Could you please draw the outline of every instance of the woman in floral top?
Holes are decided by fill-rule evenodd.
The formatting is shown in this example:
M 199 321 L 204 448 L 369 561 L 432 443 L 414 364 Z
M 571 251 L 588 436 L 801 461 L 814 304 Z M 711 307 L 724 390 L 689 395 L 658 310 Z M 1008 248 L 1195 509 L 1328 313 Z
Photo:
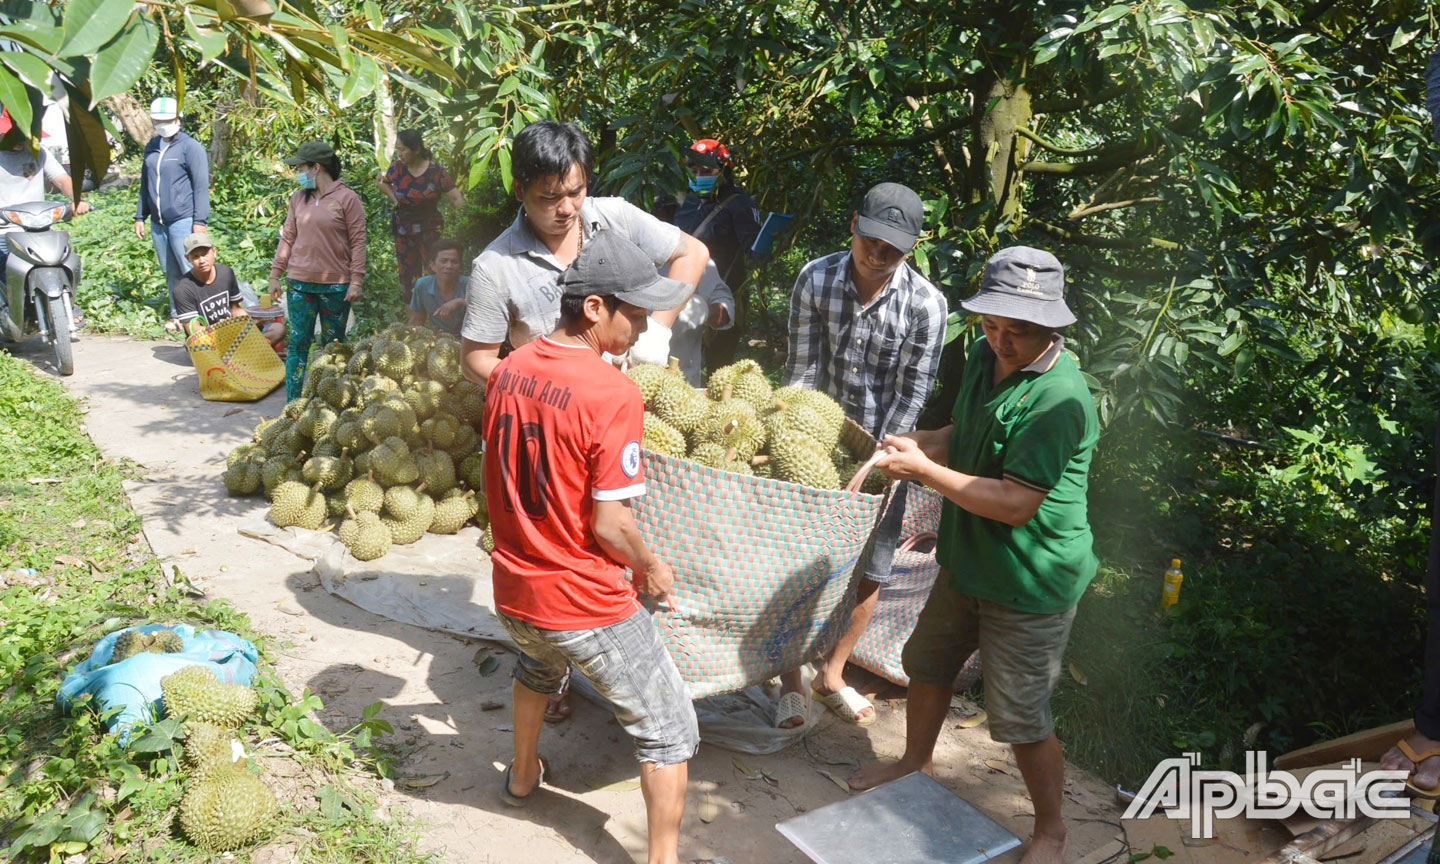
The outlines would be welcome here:
M 430 244 L 441 235 L 442 221 L 438 207 L 442 195 L 452 206 L 458 207 L 462 201 L 461 193 L 446 170 L 432 160 L 419 132 L 414 130 L 405 130 L 397 133 L 396 158 L 385 172 L 377 176 L 378 184 L 395 205 L 392 224 L 403 299 L 409 305 L 415 280 L 422 275 L 425 264 L 430 258 Z

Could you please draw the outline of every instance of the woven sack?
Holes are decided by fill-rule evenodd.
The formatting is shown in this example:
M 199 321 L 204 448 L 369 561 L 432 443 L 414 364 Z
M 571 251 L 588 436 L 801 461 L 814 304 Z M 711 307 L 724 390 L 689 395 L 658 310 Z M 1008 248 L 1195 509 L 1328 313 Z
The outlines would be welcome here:
M 248 317 L 238 316 L 226 319 L 212 326 L 197 329 L 186 339 L 186 347 L 199 377 L 200 393 L 204 399 L 212 401 L 255 401 L 264 397 L 285 380 L 285 366 L 265 337 Z
M 939 524 L 943 499 L 937 492 L 917 484 L 911 484 L 906 495 L 906 508 L 902 521 L 899 544 L 893 562 L 890 582 L 881 587 L 873 617 L 853 652 L 850 661 L 897 684 L 908 685 L 909 679 L 900 661 L 903 647 L 913 631 L 920 613 L 940 572 L 933 546 Z M 982 671 L 980 653 L 977 649 L 966 661 L 956 681 L 956 690 L 967 690 L 979 681 Z
M 635 516 L 647 544 L 674 568 L 675 584 L 667 606 L 653 610 L 655 623 L 693 698 L 739 690 L 796 667 L 828 650 L 847 627 L 854 601 L 855 566 L 880 514 L 886 496 L 841 490 L 822 490 L 783 481 L 722 471 L 644 450 L 646 494 L 635 500 Z M 875 440 L 849 420 L 842 439 L 852 453 L 873 453 Z

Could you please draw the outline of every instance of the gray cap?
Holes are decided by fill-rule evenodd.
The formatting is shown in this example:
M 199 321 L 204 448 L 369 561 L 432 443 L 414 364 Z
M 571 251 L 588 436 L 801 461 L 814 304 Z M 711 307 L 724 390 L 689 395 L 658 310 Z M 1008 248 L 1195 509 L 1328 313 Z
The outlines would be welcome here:
M 923 228 L 924 210 L 920 197 L 909 187 L 896 183 L 880 183 L 870 189 L 866 194 L 858 212 L 856 232 L 862 236 L 882 241 L 908 254 L 914 247 Z
M 979 290 L 971 297 L 960 302 L 963 308 L 973 313 L 1017 319 L 1048 327 L 1063 327 L 1075 322 L 1076 318 L 1063 299 L 1064 281 L 1064 268 L 1055 256 L 1048 252 L 1024 246 L 1013 246 L 998 251 L 987 261 Z
M 210 236 L 207 232 L 192 232 L 186 236 L 183 242 L 183 254 L 188 257 L 191 252 L 197 249 L 204 248 L 214 248 L 215 244 Z
M 674 309 L 680 305 L 694 289 L 688 283 L 660 276 L 653 262 L 637 245 L 612 230 L 600 230 L 587 239 L 575 260 L 557 279 L 564 294 L 577 296 L 610 295 L 649 311 Z
M 335 154 L 330 144 L 322 141 L 309 141 L 301 144 L 297 149 L 294 155 L 283 160 L 286 165 L 295 166 L 310 163 L 326 162 L 334 158 Z

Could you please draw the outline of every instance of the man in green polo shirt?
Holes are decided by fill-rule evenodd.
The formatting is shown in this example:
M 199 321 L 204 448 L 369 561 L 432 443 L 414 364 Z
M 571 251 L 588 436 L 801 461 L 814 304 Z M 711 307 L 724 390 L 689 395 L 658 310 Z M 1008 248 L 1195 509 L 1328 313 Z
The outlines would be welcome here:
M 1064 270 L 1054 255 L 1024 246 L 1000 250 L 987 263 L 979 291 L 960 305 L 980 315 L 984 335 L 970 350 L 949 428 L 884 439 L 887 456 L 878 466 L 890 477 L 923 483 L 945 496 L 937 556 L 943 568 L 901 656 L 910 679 L 906 750 L 900 761 L 870 764 L 849 780 L 853 789 L 866 789 L 918 770 L 933 773 L 932 755 L 961 665 L 974 649 L 982 651 L 991 737 L 1012 746 L 1035 809 L 1034 835 L 1021 864 L 1061 864 L 1067 832 L 1060 814 L 1064 762 L 1049 707 L 1078 600 L 1098 568 L 1087 518 L 1087 476 L 1099 428 L 1089 389 L 1057 330 L 1076 321 L 1063 299 Z

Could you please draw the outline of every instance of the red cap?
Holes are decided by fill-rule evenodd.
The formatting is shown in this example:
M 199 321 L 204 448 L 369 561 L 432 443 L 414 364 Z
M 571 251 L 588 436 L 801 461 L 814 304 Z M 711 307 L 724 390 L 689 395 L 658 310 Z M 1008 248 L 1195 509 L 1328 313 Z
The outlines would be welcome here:
M 698 154 L 700 158 L 696 158 L 692 155 L 691 160 L 701 164 L 712 164 L 717 167 L 726 166 L 732 162 L 728 149 L 716 139 L 710 138 L 695 140 L 690 149 L 693 154 Z

